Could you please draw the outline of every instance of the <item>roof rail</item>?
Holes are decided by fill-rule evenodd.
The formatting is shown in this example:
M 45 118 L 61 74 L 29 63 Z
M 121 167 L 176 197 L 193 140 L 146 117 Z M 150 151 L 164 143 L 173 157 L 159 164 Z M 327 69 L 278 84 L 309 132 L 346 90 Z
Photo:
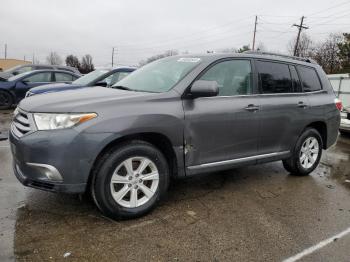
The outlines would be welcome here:
M 301 57 L 286 55 L 276 53 L 268 52 L 255 51 L 247 50 L 249 51 L 245 51 L 242 53 L 248 54 L 265 55 L 275 56 L 285 58 L 301 61 L 311 63 L 316 64 L 318 63 L 314 60 L 310 58 L 306 57 Z

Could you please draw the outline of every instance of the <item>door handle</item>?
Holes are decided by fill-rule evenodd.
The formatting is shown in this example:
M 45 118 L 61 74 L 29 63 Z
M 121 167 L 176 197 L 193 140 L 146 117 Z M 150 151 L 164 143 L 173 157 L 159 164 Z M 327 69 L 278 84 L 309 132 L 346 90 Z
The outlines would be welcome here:
M 302 108 L 306 108 L 307 106 L 303 101 L 299 101 L 297 105 L 298 107 Z
M 260 109 L 259 106 L 257 106 L 253 104 L 249 104 L 245 109 L 246 110 L 252 112 L 258 111 Z

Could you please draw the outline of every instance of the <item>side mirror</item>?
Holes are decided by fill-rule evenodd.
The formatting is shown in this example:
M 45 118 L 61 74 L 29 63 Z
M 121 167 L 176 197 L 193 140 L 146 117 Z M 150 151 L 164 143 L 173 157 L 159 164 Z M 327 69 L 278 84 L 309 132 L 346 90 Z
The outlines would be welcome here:
M 19 72 L 15 71 L 12 72 L 12 73 L 14 76 L 19 74 Z
M 21 81 L 23 84 L 27 85 L 30 81 L 26 79 L 25 79 Z
M 190 94 L 191 94 L 193 98 L 200 97 L 210 97 L 217 96 L 219 92 L 219 90 L 217 82 L 215 81 L 197 80 L 192 85 L 190 89 Z
M 95 86 L 98 86 L 107 87 L 107 82 L 103 81 L 100 81 L 96 83 Z

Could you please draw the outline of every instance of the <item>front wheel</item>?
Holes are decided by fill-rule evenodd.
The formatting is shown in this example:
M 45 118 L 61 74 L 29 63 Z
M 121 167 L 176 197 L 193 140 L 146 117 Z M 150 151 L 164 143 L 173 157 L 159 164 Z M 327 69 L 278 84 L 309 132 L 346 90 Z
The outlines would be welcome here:
M 286 170 L 290 172 L 293 175 L 304 176 L 309 174 L 317 167 L 319 163 L 321 158 L 323 145 L 321 136 L 317 130 L 312 128 L 310 128 L 305 130 L 298 140 L 293 151 L 293 155 L 289 159 L 283 160 L 283 164 Z
M 169 180 L 169 170 L 167 162 L 162 153 L 155 147 L 148 143 L 140 141 L 133 141 L 126 144 L 121 145 L 116 149 L 106 154 L 102 159 L 98 169 L 95 173 L 92 185 L 92 194 L 95 202 L 98 207 L 105 215 L 114 219 L 125 219 L 138 217 L 143 215 L 152 210 L 167 191 Z
M 6 91 L 0 90 L 0 109 L 8 109 L 13 105 L 14 101 L 14 100 L 11 94 L 10 93 Z

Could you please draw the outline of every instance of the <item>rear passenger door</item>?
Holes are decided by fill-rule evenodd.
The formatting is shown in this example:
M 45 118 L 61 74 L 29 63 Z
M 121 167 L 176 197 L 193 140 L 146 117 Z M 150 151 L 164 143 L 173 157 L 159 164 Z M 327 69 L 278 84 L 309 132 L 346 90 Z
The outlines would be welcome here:
M 272 156 L 286 153 L 291 149 L 307 121 L 305 118 L 306 112 L 309 108 L 308 98 L 302 91 L 301 85 L 297 71 L 294 65 L 285 63 L 265 60 L 257 60 L 255 63 L 258 73 L 260 96 L 260 104 L 261 130 L 259 138 L 258 147 L 259 155 L 268 154 Z
M 76 79 L 77 78 L 72 75 L 68 73 L 60 72 L 56 72 L 54 73 L 55 79 L 54 77 L 54 82 L 65 83 L 70 83 Z
M 26 92 L 30 89 L 34 87 L 47 84 L 52 83 L 53 77 L 53 76 L 51 72 L 36 72 L 38 73 L 34 73 L 29 76 L 24 78 L 16 83 L 16 87 L 17 97 L 21 99 L 25 97 Z

